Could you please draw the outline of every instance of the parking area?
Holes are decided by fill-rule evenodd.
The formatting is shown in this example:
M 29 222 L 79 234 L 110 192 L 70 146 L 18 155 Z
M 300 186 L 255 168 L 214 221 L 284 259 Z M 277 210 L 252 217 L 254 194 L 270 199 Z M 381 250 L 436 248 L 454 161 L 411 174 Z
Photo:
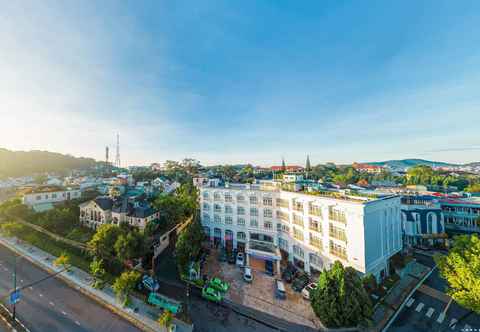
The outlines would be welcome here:
M 215 276 L 227 281 L 230 285 L 230 289 L 225 296 L 225 298 L 236 303 L 282 318 L 288 321 L 318 329 L 322 326 L 312 309 L 309 301 L 304 299 L 300 292 L 294 292 L 289 284 L 285 283 L 286 299 L 276 299 L 274 282 L 275 278 L 268 275 L 264 272 L 257 269 L 253 269 L 253 281 L 249 283 L 243 280 L 243 268 L 237 266 L 226 262 L 218 262 L 219 251 L 212 250 L 205 263 L 202 273 L 211 277 Z

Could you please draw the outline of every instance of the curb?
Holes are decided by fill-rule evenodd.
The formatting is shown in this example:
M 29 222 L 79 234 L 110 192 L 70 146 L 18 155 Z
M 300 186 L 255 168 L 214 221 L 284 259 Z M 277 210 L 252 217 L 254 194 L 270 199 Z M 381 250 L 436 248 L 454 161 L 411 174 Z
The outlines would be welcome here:
M 56 277 L 60 279 L 70 287 L 78 291 L 101 304 L 109 309 L 109 310 L 125 319 L 137 327 L 145 331 L 154 332 L 161 331 L 163 330 L 155 330 L 150 327 L 133 316 L 126 313 L 122 310 L 114 306 L 90 291 L 77 285 L 68 278 L 61 274 L 57 274 Z M 0 238 L 0 243 L 7 247 L 29 261 L 33 264 L 46 271 L 50 273 L 58 273 L 55 270 L 22 253 L 21 251 L 4 239 Z

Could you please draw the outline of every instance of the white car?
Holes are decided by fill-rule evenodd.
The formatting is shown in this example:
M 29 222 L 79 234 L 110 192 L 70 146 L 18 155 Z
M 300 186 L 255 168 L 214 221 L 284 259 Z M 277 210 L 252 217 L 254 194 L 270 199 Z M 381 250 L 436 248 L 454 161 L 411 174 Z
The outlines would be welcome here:
M 253 278 L 253 276 L 252 269 L 250 267 L 246 266 L 244 269 L 244 273 L 243 277 L 246 282 L 252 282 Z
M 237 254 L 236 263 L 236 265 L 242 267 L 244 264 L 244 254 L 241 252 Z
M 304 299 L 309 300 L 310 300 L 310 295 L 311 291 L 312 291 L 317 288 L 317 284 L 315 283 L 311 283 L 309 284 L 303 288 L 302 292 L 301 292 Z

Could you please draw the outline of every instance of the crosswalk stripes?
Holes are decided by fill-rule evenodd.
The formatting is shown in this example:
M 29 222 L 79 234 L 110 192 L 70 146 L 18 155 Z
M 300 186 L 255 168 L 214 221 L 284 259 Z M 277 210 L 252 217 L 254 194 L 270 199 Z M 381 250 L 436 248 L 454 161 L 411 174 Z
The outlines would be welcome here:
M 419 303 L 416 308 L 415 311 L 419 312 L 423 309 L 424 305 L 423 303 Z
M 466 324 L 462 330 L 467 332 L 472 331 L 472 327 L 470 325 Z
M 437 319 L 437 323 L 441 324 L 441 322 L 442 324 L 445 318 L 445 314 L 446 313 L 442 312 Z
M 410 306 L 414 303 L 415 299 L 414 298 L 411 298 L 407 301 L 406 306 L 408 307 L 412 307 Z
M 432 315 L 435 310 L 433 309 L 435 308 L 430 307 L 427 312 L 426 315 L 428 318 L 431 318 Z

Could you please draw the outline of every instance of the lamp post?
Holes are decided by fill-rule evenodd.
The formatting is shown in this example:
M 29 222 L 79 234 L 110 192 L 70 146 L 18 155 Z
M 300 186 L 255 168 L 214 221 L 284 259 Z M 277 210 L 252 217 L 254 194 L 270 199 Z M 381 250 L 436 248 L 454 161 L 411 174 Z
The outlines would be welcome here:
M 16 256 L 14 253 L 14 266 L 13 283 L 13 291 L 16 292 Z M 13 304 L 12 317 L 14 323 L 16 319 L 16 300 L 13 301 Z

